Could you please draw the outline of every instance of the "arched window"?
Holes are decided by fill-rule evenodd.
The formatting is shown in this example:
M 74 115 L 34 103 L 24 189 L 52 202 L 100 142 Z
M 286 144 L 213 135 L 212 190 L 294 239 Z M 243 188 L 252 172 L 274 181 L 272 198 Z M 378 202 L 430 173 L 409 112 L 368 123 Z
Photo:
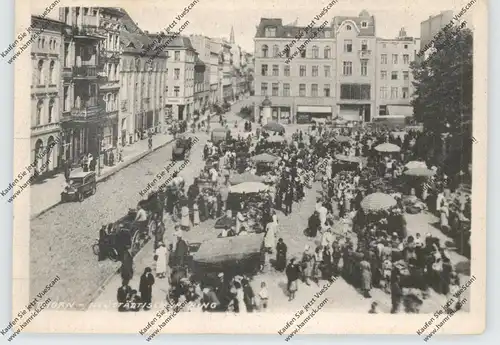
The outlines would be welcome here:
M 43 37 L 41 43 L 41 48 L 44 49 L 45 45 L 45 40 Z
M 43 67 L 44 63 L 43 60 L 39 60 L 37 70 L 37 85 L 44 85 Z
M 273 48 L 273 57 L 278 57 L 279 51 L 279 47 L 278 45 L 274 45 Z
M 42 39 L 40 38 L 38 38 L 38 40 L 37 44 L 38 48 L 41 48 L 42 47 L 41 44 Z
M 52 123 L 53 122 L 54 106 L 55 102 L 54 99 L 52 99 L 49 101 L 48 116 L 48 123 Z
M 330 46 L 329 48 L 328 46 L 324 48 L 324 58 L 327 59 L 331 57 L 331 51 Z
M 55 77 L 55 61 L 51 61 L 50 64 L 49 68 L 49 72 L 50 84 L 56 84 Z
M 301 51 L 300 52 L 301 58 L 306 58 L 306 49 L 304 48 L 299 50 Z
M 351 25 L 346 25 L 346 30 L 349 31 L 352 29 Z
M 43 100 L 39 100 L 37 104 L 36 114 L 35 125 L 38 126 L 41 124 L 42 113 L 43 109 Z
M 267 45 L 263 45 L 262 48 L 262 57 L 268 57 L 268 47 Z
M 107 97 L 106 107 L 106 111 L 110 111 L 112 110 L 111 107 L 111 94 L 108 94 Z
M 313 58 L 319 58 L 319 49 L 316 45 L 312 47 L 312 52 Z

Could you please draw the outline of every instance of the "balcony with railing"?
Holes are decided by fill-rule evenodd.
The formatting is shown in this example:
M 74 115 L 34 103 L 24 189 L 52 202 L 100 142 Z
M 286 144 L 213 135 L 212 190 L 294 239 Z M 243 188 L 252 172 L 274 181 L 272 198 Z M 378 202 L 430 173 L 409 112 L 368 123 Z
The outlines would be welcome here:
M 104 113 L 103 109 L 99 106 L 97 97 L 92 97 L 85 101 L 80 102 L 80 106 L 75 106 L 70 109 L 64 111 L 62 116 L 63 121 L 74 120 L 87 120 L 96 118 L 99 114 Z
M 62 78 L 72 78 L 73 76 L 73 74 L 72 67 L 63 67 L 62 72 Z
M 97 78 L 97 66 L 93 65 L 86 65 L 82 66 L 74 66 L 73 69 L 73 77 L 76 78 Z
M 364 49 L 360 50 L 359 51 L 359 55 L 360 59 L 366 59 L 371 58 L 372 54 L 371 50 L 365 50 L 367 49 L 363 50 Z

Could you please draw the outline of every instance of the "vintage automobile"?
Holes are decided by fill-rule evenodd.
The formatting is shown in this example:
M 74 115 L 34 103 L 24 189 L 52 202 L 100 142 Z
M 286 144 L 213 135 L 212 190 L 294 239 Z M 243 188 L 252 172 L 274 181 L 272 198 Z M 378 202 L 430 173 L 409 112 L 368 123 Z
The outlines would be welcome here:
M 186 136 L 182 136 L 178 138 L 177 138 L 174 146 L 172 149 L 172 160 L 184 160 L 189 157 L 190 151 L 193 144 L 192 142 L 192 138 Z
M 80 202 L 84 200 L 85 196 L 95 194 L 96 190 L 96 176 L 95 172 L 76 172 L 70 175 L 68 184 L 65 188 L 61 194 L 61 202 L 72 201 L 76 200 Z

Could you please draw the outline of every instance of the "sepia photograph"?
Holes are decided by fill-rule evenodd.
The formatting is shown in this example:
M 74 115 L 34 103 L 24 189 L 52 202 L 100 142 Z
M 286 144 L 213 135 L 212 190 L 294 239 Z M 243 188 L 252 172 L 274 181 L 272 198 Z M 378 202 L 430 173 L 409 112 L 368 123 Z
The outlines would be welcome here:
M 22 332 L 136 333 L 149 341 L 161 333 L 268 333 L 290 342 L 297 334 L 332 333 L 408 333 L 427 341 L 439 333 L 481 333 L 485 326 L 485 270 L 487 10 L 485 1 L 364 1 L 330 0 L 309 2 L 281 1 L 99 1 L 99 8 L 81 1 L 54 1 L 17 3 L 15 36 L 8 47 L 0 47 L 3 62 L 15 67 L 15 144 L 13 181 L 1 191 L 3 201 L 14 205 L 14 281 L 12 322 L 1 326 L 3 336 L 10 341 Z

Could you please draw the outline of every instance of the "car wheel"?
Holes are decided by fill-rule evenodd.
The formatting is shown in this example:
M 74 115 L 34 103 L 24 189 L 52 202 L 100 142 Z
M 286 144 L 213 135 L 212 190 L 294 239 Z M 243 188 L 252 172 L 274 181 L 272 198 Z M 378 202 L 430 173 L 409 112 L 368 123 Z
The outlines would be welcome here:
M 108 257 L 114 262 L 120 261 L 119 260 L 119 256 L 117 250 L 113 248 L 110 248 L 108 252 Z
M 92 248 L 94 255 L 97 255 L 97 257 L 100 253 L 100 248 L 98 243 L 97 243 L 93 245 Z
M 83 193 L 78 193 L 77 195 L 77 199 L 80 203 L 81 202 L 84 200 L 84 196 Z
M 91 195 L 94 195 L 96 192 L 96 186 L 93 186 L 92 190 L 91 191 Z

